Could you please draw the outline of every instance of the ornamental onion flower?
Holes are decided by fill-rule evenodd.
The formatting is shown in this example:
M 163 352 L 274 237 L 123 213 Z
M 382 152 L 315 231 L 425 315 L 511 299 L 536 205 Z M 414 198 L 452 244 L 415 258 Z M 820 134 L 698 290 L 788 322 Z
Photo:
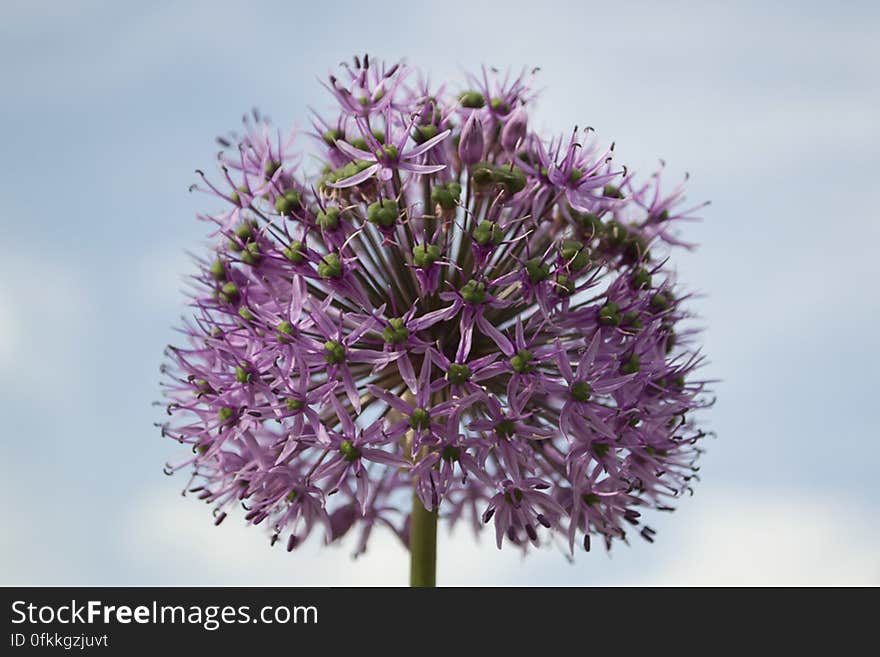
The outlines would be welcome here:
M 212 225 L 213 249 L 197 261 L 191 315 L 182 323 L 183 342 L 166 350 L 164 389 L 169 417 L 161 432 L 192 449 L 189 456 L 167 466 L 166 472 L 190 471 L 187 489 L 212 505 L 218 525 L 239 504 L 248 523 L 266 525 L 272 540 L 292 550 L 314 532 L 329 544 L 358 531 L 357 552 L 365 551 L 374 526 L 387 528 L 412 550 L 412 584 L 434 584 L 436 521 L 492 527 L 497 545 L 525 549 L 558 539 L 570 552 L 598 537 L 609 548 L 635 531 L 651 542 L 655 531 L 643 523 L 645 510 L 671 510 L 678 496 L 690 491 L 704 435 L 694 414 L 711 403 L 685 293 L 667 262 L 672 248 L 684 244 L 676 227 L 702 206 L 683 208 L 683 187 L 664 192 L 659 171 L 643 180 L 613 160 L 614 148 L 591 143 L 591 130 L 549 139 L 530 130 L 534 94 L 525 75 L 503 79 L 485 72 L 456 93 L 409 83 L 409 69 L 399 64 L 388 67 L 365 56 L 328 81 L 337 115 L 315 118 L 311 154 L 318 153 L 323 169 L 308 170 L 302 135 L 283 133 L 255 112 L 240 135 L 221 139 L 217 176 L 203 175 L 194 189 L 209 193 L 222 209 L 199 217 Z

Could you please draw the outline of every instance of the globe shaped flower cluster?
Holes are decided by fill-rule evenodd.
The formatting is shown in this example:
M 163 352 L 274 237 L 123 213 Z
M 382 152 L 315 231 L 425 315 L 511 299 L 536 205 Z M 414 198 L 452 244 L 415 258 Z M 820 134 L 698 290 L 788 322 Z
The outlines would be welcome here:
M 245 118 L 243 133 L 222 139 L 217 172 L 193 187 L 214 195 L 219 212 L 200 217 L 212 224 L 216 242 L 193 278 L 192 312 L 182 325 L 183 345 L 168 347 L 164 386 L 169 417 L 161 432 L 192 449 L 166 471 L 191 470 L 188 489 L 213 505 L 217 524 L 240 505 L 248 522 L 270 528 L 271 540 L 292 549 L 314 531 L 328 543 L 357 531 L 357 553 L 364 550 L 373 527 L 383 525 L 408 542 L 412 494 L 443 522 L 493 528 L 498 547 L 507 541 L 522 548 L 558 539 L 569 551 L 598 537 L 608 546 L 634 532 L 651 541 L 654 531 L 642 522 L 645 509 L 672 510 L 675 499 L 690 488 L 703 433 L 693 413 L 710 404 L 686 299 L 666 263 L 672 246 L 683 245 L 676 227 L 697 209 L 683 207 L 682 184 L 664 192 L 659 171 L 642 180 L 612 159 L 614 147 L 600 147 L 590 129 L 548 139 L 532 131 L 530 74 L 506 77 L 488 70 L 457 87 L 432 87 L 402 65 L 389 66 L 363 57 L 330 78 L 326 85 L 339 109 L 334 117 L 314 117 L 314 132 L 301 137 L 278 130 L 256 112 Z

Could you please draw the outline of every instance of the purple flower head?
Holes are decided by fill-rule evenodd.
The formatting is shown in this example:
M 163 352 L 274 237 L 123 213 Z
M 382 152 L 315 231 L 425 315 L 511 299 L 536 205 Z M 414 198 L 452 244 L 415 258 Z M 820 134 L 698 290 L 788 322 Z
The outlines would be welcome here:
M 668 510 L 691 485 L 703 436 L 698 411 L 711 404 L 688 294 L 675 279 L 669 257 L 684 241 L 678 232 L 698 208 L 685 205 L 682 184 L 666 191 L 658 173 L 643 179 L 610 161 L 611 149 L 588 144 L 576 130 L 570 138 L 547 139 L 534 131 L 529 115 L 534 95 L 526 76 L 503 77 L 485 70 L 454 95 L 406 69 L 363 57 L 330 78 L 327 86 L 337 105 L 336 115 L 313 119 L 315 152 L 297 152 L 295 134 L 276 130 L 258 112 L 247 117 L 243 132 L 224 137 L 217 175 L 200 174 L 198 189 L 224 205 L 219 212 L 199 216 L 212 226 L 213 249 L 196 263 L 190 316 L 183 321 L 181 343 L 167 348 L 163 370 L 168 417 L 161 431 L 190 450 L 166 472 L 189 471 L 187 489 L 213 505 L 218 524 L 243 505 L 246 522 L 267 526 L 272 541 L 292 550 L 312 533 L 329 543 L 354 533 L 357 554 L 367 549 L 374 528 L 389 529 L 406 543 L 417 525 L 410 511 L 413 497 L 450 526 L 463 519 L 477 530 L 493 524 L 497 543 L 527 548 L 558 538 L 589 548 L 595 535 L 609 546 L 635 528 L 649 542 L 655 533 L 641 522 L 650 509 Z M 305 165 L 317 156 L 322 162 L 317 173 Z

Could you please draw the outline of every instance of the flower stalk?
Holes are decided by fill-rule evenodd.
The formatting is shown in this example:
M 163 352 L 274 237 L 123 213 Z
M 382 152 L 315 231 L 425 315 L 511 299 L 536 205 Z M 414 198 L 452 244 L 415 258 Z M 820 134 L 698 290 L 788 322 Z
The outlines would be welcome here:
M 415 491 L 412 497 L 412 506 L 409 543 L 410 543 L 410 587 L 436 587 L 437 526 L 438 510 L 428 511 Z

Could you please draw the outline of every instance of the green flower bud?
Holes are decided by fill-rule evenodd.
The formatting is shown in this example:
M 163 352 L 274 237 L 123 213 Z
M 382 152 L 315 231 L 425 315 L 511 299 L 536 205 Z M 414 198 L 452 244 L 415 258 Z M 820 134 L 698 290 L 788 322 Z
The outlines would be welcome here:
M 584 173 L 583 171 L 575 167 L 573 167 L 570 173 L 569 179 L 571 183 L 576 183 L 583 177 Z
M 267 178 L 272 178 L 276 172 L 280 169 L 281 163 L 273 160 L 269 160 L 266 164 L 264 170 Z
M 228 407 L 222 407 L 218 410 L 218 414 L 217 416 L 221 423 L 225 423 L 231 419 L 235 413 L 233 409 Z
M 240 257 L 242 262 L 252 266 L 258 264 L 261 259 L 260 246 L 255 242 L 250 242 L 242 252 Z
M 533 359 L 533 355 L 531 351 L 524 349 L 517 352 L 509 361 L 511 366 L 514 371 L 520 374 L 528 373 L 534 370 L 534 366 L 530 364 Z
M 562 257 L 572 271 L 579 271 L 585 268 L 589 263 L 589 253 L 581 242 L 574 240 L 564 240 L 561 252 Z
M 360 453 L 357 447 L 354 446 L 352 442 L 346 439 L 346 440 L 341 441 L 339 449 L 345 459 L 351 462 L 355 461 L 359 457 Z
M 435 245 L 420 245 L 415 246 L 412 251 L 413 259 L 413 263 L 416 267 L 423 268 L 428 268 L 440 259 L 441 255 L 440 249 Z
M 518 503 L 522 501 L 523 497 L 522 491 L 518 489 L 513 489 L 512 493 L 507 491 L 504 496 L 508 504 L 513 504 L 514 500 Z
M 431 200 L 434 205 L 438 205 L 445 210 L 454 210 L 460 197 L 461 191 L 461 185 L 455 182 L 443 185 L 438 185 L 432 188 L 431 195 Z
M 494 169 L 492 176 L 493 181 L 502 185 L 509 194 L 515 194 L 523 190 L 526 184 L 526 178 L 525 174 L 519 167 L 504 165 Z
M 438 128 L 434 125 L 425 125 L 416 127 L 412 136 L 414 140 L 417 144 L 421 144 L 433 138 L 439 133 Z
M 471 177 L 476 185 L 482 187 L 488 186 L 494 182 L 494 167 L 489 163 L 485 162 L 481 162 L 474 165 L 470 168 Z
M 618 187 L 608 184 L 603 189 L 603 196 L 610 198 L 621 199 L 625 197 Z
M 621 322 L 622 325 L 637 329 L 641 329 L 643 327 L 643 323 L 639 316 L 639 313 L 636 311 L 630 311 L 622 315 Z
M 252 321 L 256 319 L 255 317 L 247 307 L 241 306 L 238 311 L 239 316 L 243 319 L 247 321 Z
M 631 262 L 637 262 L 648 257 L 648 251 L 647 246 L 643 238 L 639 235 L 631 234 L 624 244 L 624 256 Z
M 332 146 L 334 145 L 336 141 L 344 138 L 344 135 L 341 130 L 334 128 L 327 131 L 323 133 L 323 139 L 327 145 Z
M 636 373 L 640 371 L 640 359 L 637 354 L 633 353 L 625 363 L 621 366 L 620 370 L 622 374 L 632 374 Z
M 651 309 L 658 312 L 666 310 L 670 305 L 670 299 L 666 294 L 661 292 L 652 296 L 649 303 Z
M 305 257 L 303 251 L 303 243 L 299 241 L 293 241 L 288 248 L 283 250 L 284 257 L 294 264 L 299 264 L 303 262 Z
M 355 175 L 360 171 L 357 162 L 352 162 L 334 170 L 327 175 L 327 180 L 334 183 L 345 178 L 348 178 Z
M 592 388 L 589 383 L 582 381 L 578 381 L 571 384 L 570 389 L 571 397 L 575 400 L 581 402 L 586 402 L 591 398 L 592 392 Z
M 449 367 L 449 369 L 446 374 L 446 380 L 452 384 L 460 385 L 470 380 L 471 376 L 471 371 L 468 365 L 452 363 Z
M 503 232 L 499 225 L 489 221 L 483 220 L 473 229 L 473 238 L 479 245 L 484 246 L 491 242 L 493 245 L 499 245 L 503 238 Z
M 399 207 L 396 201 L 392 199 L 386 199 L 372 203 L 368 206 L 367 217 L 368 221 L 381 227 L 386 228 L 390 228 L 396 223 L 399 216 Z
M 382 335 L 386 343 L 393 344 L 397 344 L 405 342 L 409 336 L 409 331 L 405 325 L 403 319 L 397 318 L 393 318 L 389 320 L 390 326 L 383 329 Z
M 560 274 L 556 278 L 556 288 L 558 296 L 565 297 L 574 294 L 576 288 L 576 284 L 575 280 L 569 278 L 568 276 Z
M 616 221 L 612 220 L 607 225 L 605 231 L 605 236 L 610 246 L 615 247 L 621 247 L 626 244 L 629 237 L 629 232 L 623 225 Z
M 632 275 L 632 285 L 637 289 L 645 289 L 651 287 L 652 277 L 646 268 L 637 268 Z
M 619 307 L 615 302 L 607 301 L 600 309 L 598 315 L 599 323 L 605 326 L 616 326 L 620 324 L 621 318 L 619 311 Z
M 415 408 L 410 415 L 409 422 L 411 428 L 418 430 L 427 430 L 430 424 L 430 414 L 425 408 Z
M 280 215 L 289 215 L 300 208 L 301 202 L 301 194 L 297 191 L 292 189 L 286 191 L 276 199 L 274 208 Z
M 222 286 L 218 297 L 224 302 L 229 303 L 234 302 L 239 296 L 239 291 L 237 285 L 231 281 L 226 283 Z
M 226 267 L 223 261 L 218 259 L 213 262 L 210 269 L 210 272 L 213 278 L 219 282 L 225 280 L 226 276 Z
M 239 365 L 235 369 L 235 378 L 238 383 L 250 383 L 252 376 L 246 366 Z
M 399 154 L 396 146 L 392 144 L 388 144 L 390 145 L 385 145 L 380 148 L 376 150 L 375 154 L 378 159 L 385 159 L 393 161 L 397 159 Z
M 503 439 L 508 439 L 514 435 L 516 430 L 514 422 L 508 418 L 500 421 L 495 425 L 494 430 L 499 437 Z
M 460 456 L 460 449 L 454 446 L 446 445 L 441 452 L 441 458 L 446 461 L 450 462 L 458 460 Z
M 593 451 L 598 458 L 603 458 L 609 453 L 610 449 L 610 445 L 604 443 L 598 442 L 594 442 L 591 446 Z
M 294 502 L 297 496 L 297 491 L 292 491 L 286 496 L 287 501 L 291 503 Z
M 461 94 L 459 98 L 461 105 L 466 108 L 478 109 L 485 106 L 485 98 L 479 91 L 470 90 Z
M 241 223 L 236 230 L 236 235 L 242 242 L 246 242 L 252 239 L 257 226 L 253 221 L 246 221 Z
M 329 206 L 326 210 L 319 212 L 316 218 L 316 222 L 321 229 L 325 231 L 329 231 L 336 230 L 339 225 L 341 211 L 337 206 Z
M 486 290 L 485 283 L 472 280 L 470 280 L 459 290 L 462 297 L 466 302 L 474 304 L 479 304 L 484 302 L 486 297 Z
M 236 205 L 242 206 L 241 198 L 240 197 L 240 193 L 249 193 L 247 186 L 241 185 L 237 189 L 230 194 L 231 201 Z
M 497 97 L 491 99 L 490 104 L 491 109 L 498 113 L 502 114 L 506 114 L 510 111 L 510 107 L 508 103 L 502 99 Z
M 329 253 L 323 257 L 317 268 L 317 272 L 320 277 L 325 279 L 330 278 L 337 279 L 342 277 L 342 264 L 337 254 L 333 253 Z
M 287 410 L 291 412 L 295 412 L 300 410 L 304 407 L 304 402 L 298 399 L 292 397 L 288 397 L 285 401 L 285 405 Z
M 587 493 L 582 496 L 584 503 L 591 507 L 596 506 L 600 500 L 599 496 L 594 493 Z
M 602 233 L 605 227 L 601 219 L 596 215 L 592 213 L 579 213 L 570 208 L 570 212 L 573 219 L 582 229 L 585 234 L 591 238 Z
M 195 392 L 197 396 L 206 393 L 214 392 L 212 388 L 208 381 L 203 379 L 198 379 L 193 382 L 197 389 Z
M 278 335 L 278 341 L 284 343 L 288 343 L 291 341 L 285 336 L 289 336 L 293 335 L 294 330 L 292 324 L 286 320 L 282 320 L 276 327 L 276 331 L 282 335 Z
M 324 346 L 325 356 L 325 361 L 329 364 L 342 364 L 345 360 L 345 349 L 343 345 L 337 341 L 333 340 L 331 341 L 325 342 Z
M 538 283 L 547 279 L 550 273 L 550 266 L 547 264 L 542 264 L 540 258 L 532 258 L 525 263 L 525 268 L 529 278 L 532 283 Z

